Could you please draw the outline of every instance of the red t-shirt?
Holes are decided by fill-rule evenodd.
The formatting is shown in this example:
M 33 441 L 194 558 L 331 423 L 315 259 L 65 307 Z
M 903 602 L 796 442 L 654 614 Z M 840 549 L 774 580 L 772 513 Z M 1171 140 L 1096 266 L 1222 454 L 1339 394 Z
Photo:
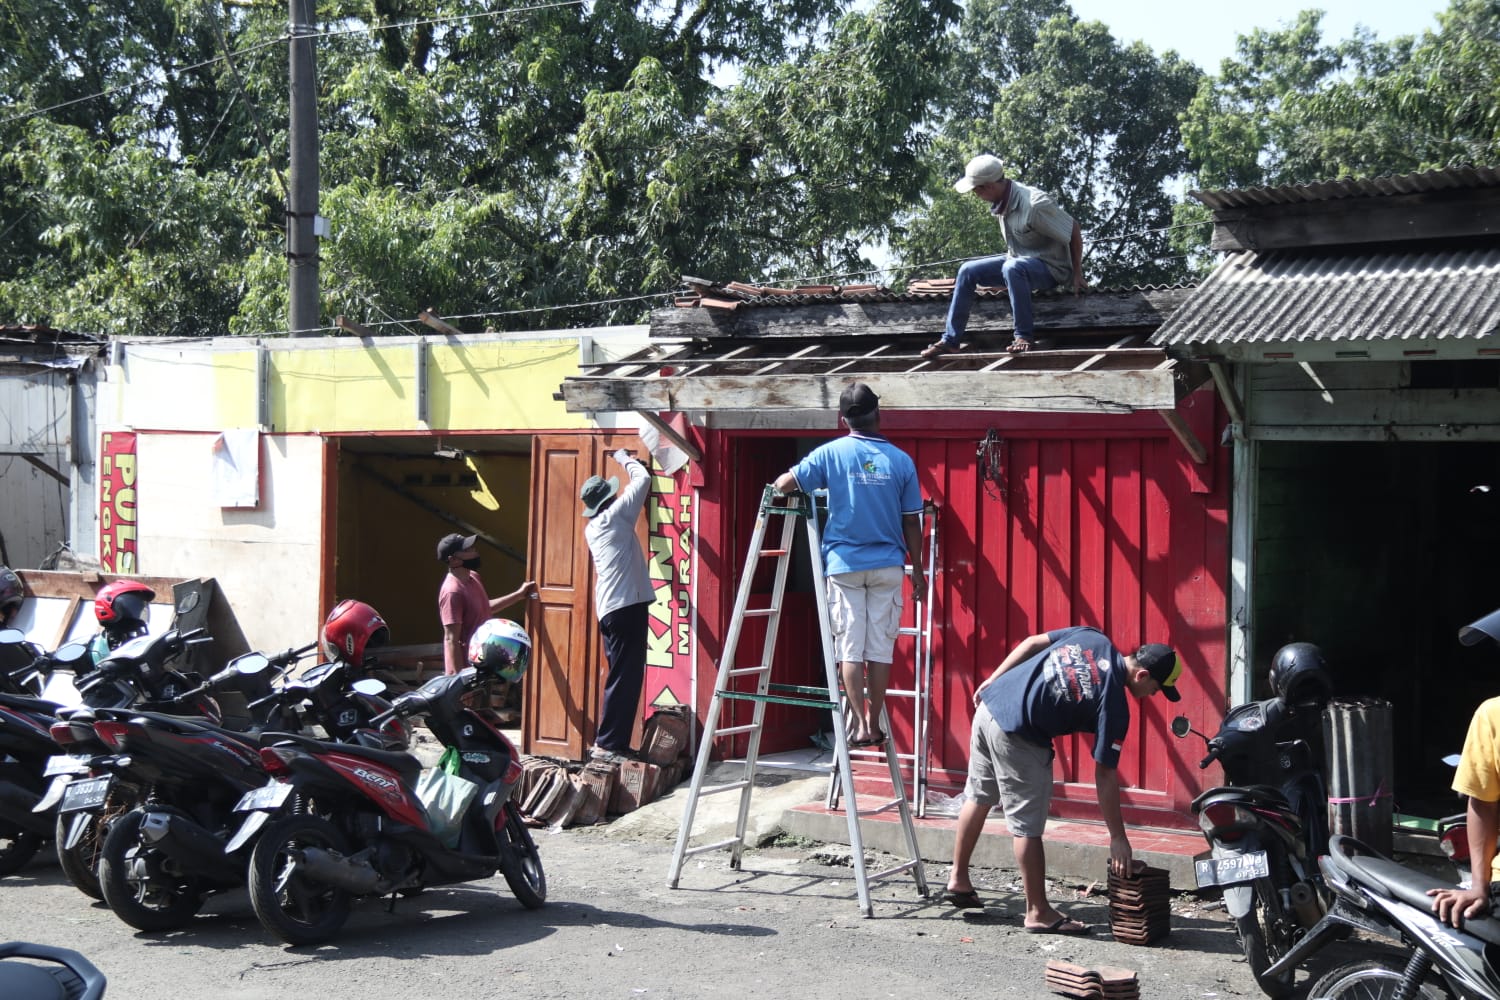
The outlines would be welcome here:
M 479 575 L 471 570 L 467 579 L 461 579 L 451 572 L 446 574 L 439 594 L 439 608 L 441 624 L 445 627 L 455 624 L 459 626 L 459 635 L 465 646 L 481 623 L 490 617 L 489 598 Z

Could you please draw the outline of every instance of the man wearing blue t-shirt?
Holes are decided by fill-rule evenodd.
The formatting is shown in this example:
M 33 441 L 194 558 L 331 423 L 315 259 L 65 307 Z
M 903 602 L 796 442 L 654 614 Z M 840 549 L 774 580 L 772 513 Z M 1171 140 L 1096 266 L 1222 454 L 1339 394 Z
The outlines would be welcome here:
M 922 499 L 912 458 L 879 434 L 879 397 L 864 383 L 851 383 L 840 396 L 840 418 L 850 433 L 818 448 L 774 482 L 781 492 L 828 490 L 828 520 L 821 537 L 821 550 L 828 581 L 829 611 L 841 677 L 855 720 L 852 746 L 883 746 L 886 736 L 880 725 L 903 603 L 902 582 L 909 555 L 914 592 L 921 593 L 926 585 L 922 561 L 920 520 Z
M 1073 627 L 1030 636 L 1016 647 L 975 691 L 969 773 L 955 835 L 954 862 L 944 899 L 959 908 L 982 907 L 969 878 L 968 864 L 991 807 L 999 800 L 1011 831 L 1026 904 L 1023 926 L 1030 933 L 1087 934 L 1091 928 L 1058 912 L 1046 898 L 1043 835 L 1053 786 L 1053 738 L 1072 733 L 1094 734 L 1095 781 L 1102 815 L 1110 834 L 1110 870 L 1130 875 L 1133 857 L 1120 809 L 1119 757 L 1131 721 L 1127 692 L 1141 701 L 1159 692 L 1172 703 L 1181 700 L 1176 685 L 1182 668 L 1173 649 L 1158 643 L 1143 644 L 1134 654 L 1122 654 L 1104 634 L 1090 627 Z

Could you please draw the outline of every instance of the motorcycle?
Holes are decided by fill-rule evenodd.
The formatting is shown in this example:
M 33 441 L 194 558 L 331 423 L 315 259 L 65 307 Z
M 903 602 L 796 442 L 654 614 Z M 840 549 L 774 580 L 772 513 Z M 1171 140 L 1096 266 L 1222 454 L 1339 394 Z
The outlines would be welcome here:
M 63 677 L 58 676 L 58 668 L 76 671 L 77 664 L 88 664 L 87 646 L 79 643 L 69 643 L 50 655 L 26 639 L 25 633 L 17 629 L 0 629 L 0 652 L 7 664 L 17 663 L 21 665 L 0 669 L 0 694 L 39 698 L 64 704 L 75 703 L 78 699 L 77 693 Z
M 1327 896 L 1315 863 L 1327 845 L 1326 789 L 1319 761 L 1306 736 L 1307 718 L 1278 697 L 1232 708 L 1214 738 L 1204 737 L 1209 752 L 1198 765 L 1203 769 L 1216 760 L 1223 764 L 1228 785 L 1205 790 L 1190 804 L 1213 855 L 1195 864 L 1198 887 L 1222 887 L 1226 910 L 1233 918 L 1241 948 L 1257 983 L 1268 996 L 1279 998 L 1291 995 L 1293 974 L 1276 972 L 1274 963 L 1323 917 Z M 1180 738 L 1195 732 L 1185 717 L 1174 718 L 1171 730 Z
M 56 667 L 68 667 L 87 658 L 87 648 L 81 644 L 67 644 L 50 655 L 26 641 L 19 630 L 0 630 L 0 644 L 25 652 L 30 664 L 7 673 L 18 689 L 29 693 L 0 693 L 0 878 L 20 871 L 52 833 L 51 823 L 34 817 L 32 809 L 43 793 L 43 764 L 55 749 L 48 730 L 64 707 L 61 703 L 32 696 L 29 692 L 43 688 L 42 678 L 52 675 Z
M 109 775 L 96 780 L 106 789 L 116 780 L 132 789 L 134 805 L 112 822 L 99 854 L 99 880 L 105 900 L 121 920 L 141 930 L 158 931 L 183 926 L 211 893 L 245 884 L 245 860 L 225 848 L 235 820 L 232 808 L 246 792 L 264 785 L 266 778 L 255 734 L 229 730 L 206 721 L 144 712 L 110 712 L 95 721 L 94 731 L 116 754 L 96 759 L 93 766 Z M 337 662 L 318 666 L 303 677 L 249 704 L 270 725 L 285 728 L 315 724 L 331 739 L 357 742 L 382 748 L 406 748 L 409 733 L 397 722 L 375 727 L 371 721 L 389 707 L 379 696 L 385 684 L 367 677 L 345 689 L 353 668 Z M 235 673 L 256 676 L 271 668 L 284 668 L 315 647 L 311 645 L 270 658 L 258 653 L 246 654 L 183 698 L 197 696 Z
M 1341 964 L 1318 977 L 1307 993 L 1308 1000 L 1394 1000 L 1398 997 L 1426 1000 L 1442 1000 L 1455 996 L 1475 1000 L 1500 1000 L 1500 976 L 1491 960 L 1500 946 L 1500 921 L 1489 916 L 1466 919 L 1461 930 L 1440 921 L 1433 911 L 1430 889 L 1453 888 L 1450 882 L 1409 869 L 1348 836 L 1334 836 L 1320 864 L 1323 878 L 1333 893 L 1333 905 L 1318 924 L 1270 968 L 1271 974 L 1289 974 L 1324 946 L 1358 931 L 1400 944 L 1404 958 L 1393 954 L 1368 956 Z
M 106 977 L 77 951 L 21 942 L 0 943 L 0 995 L 17 1000 L 54 996 L 60 1000 L 102 1000 L 107 984 Z
M 235 810 L 248 814 L 226 850 L 231 852 L 255 838 L 248 871 L 250 898 L 258 918 L 271 934 L 295 946 L 331 939 L 347 919 L 353 897 L 415 892 L 425 887 L 486 879 L 499 870 L 517 899 L 527 908 L 539 908 L 545 902 L 546 884 L 540 857 L 511 794 L 522 773 L 517 754 L 492 710 L 465 707 L 464 696 L 487 685 L 492 678 L 472 668 L 435 679 L 393 701 L 388 716 L 401 720 L 426 715 L 428 727 L 441 742 L 459 752 L 459 776 L 479 787 L 458 820 L 457 847 L 449 847 L 416 790 L 421 774 L 421 763 L 409 755 L 325 742 L 291 734 L 266 734 L 260 754 L 271 782 L 243 797 Z
M 121 645 L 75 685 L 83 706 L 58 708 L 51 719 L 38 717 L 37 722 L 46 725 L 49 742 L 39 740 L 28 760 L 27 773 L 40 776 L 0 816 L 13 815 L 42 838 L 53 837 L 62 869 L 72 883 L 93 898 L 103 899 L 95 870 L 103 826 L 120 811 L 122 798 L 105 790 L 96 803 L 72 788 L 90 775 L 95 758 L 109 750 L 94 733 L 93 723 L 101 712 L 151 710 L 218 718 L 218 705 L 212 697 L 192 693 L 196 676 L 173 670 L 166 664 L 192 644 L 208 641 L 201 629 L 185 633 L 173 630 L 156 637 L 143 636 Z

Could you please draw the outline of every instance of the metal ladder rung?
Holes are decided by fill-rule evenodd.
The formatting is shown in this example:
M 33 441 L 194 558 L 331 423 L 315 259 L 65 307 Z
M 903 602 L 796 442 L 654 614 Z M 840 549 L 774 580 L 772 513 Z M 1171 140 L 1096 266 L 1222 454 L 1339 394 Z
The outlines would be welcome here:
M 817 774 L 829 774 L 836 770 L 836 763 L 823 764 L 788 761 L 762 760 L 757 762 L 757 769 L 768 769 L 793 771 Z
M 768 617 L 779 612 L 779 608 L 766 608 L 764 609 L 746 609 L 743 613 L 743 617 L 748 618 L 753 618 Z
M 734 700 L 780 704 L 832 710 L 838 708 L 838 703 L 825 698 L 821 700 L 769 694 L 762 694 L 747 692 L 721 691 L 716 693 L 717 697 Z M 715 734 L 722 735 L 731 731 L 730 729 L 718 729 Z
M 908 860 L 887 869 L 867 874 L 867 879 L 872 881 L 884 879 L 913 869 L 919 862 L 915 860 Z
M 700 788 L 699 793 L 700 796 L 705 795 L 715 794 L 728 791 L 741 790 L 749 786 L 751 782 L 747 779 L 739 781 L 727 783 L 722 785 L 709 786 Z
M 721 841 L 690 847 L 684 850 L 684 856 L 690 856 L 726 847 L 741 844 L 741 837 L 732 837 Z
M 759 674 L 764 673 L 766 669 L 765 665 L 731 669 L 727 672 L 727 676 L 732 677 L 747 676 L 753 674 Z
M 775 557 L 779 558 L 788 554 L 790 550 L 780 549 L 773 549 L 769 550 L 763 550 L 760 554 L 761 558 L 770 557 Z
M 742 733 L 753 732 L 761 728 L 756 724 L 752 723 L 739 726 L 729 727 L 720 727 L 715 730 L 715 736 L 735 735 Z

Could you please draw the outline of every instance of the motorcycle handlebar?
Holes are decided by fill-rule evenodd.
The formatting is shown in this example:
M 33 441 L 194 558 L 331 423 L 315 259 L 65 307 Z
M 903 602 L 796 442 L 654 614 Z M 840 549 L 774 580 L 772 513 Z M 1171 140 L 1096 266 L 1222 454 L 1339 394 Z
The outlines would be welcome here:
M 316 649 L 318 643 L 314 642 L 301 647 L 290 648 L 275 656 L 270 658 L 269 663 L 274 666 L 285 666 L 294 663 L 308 653 Z

